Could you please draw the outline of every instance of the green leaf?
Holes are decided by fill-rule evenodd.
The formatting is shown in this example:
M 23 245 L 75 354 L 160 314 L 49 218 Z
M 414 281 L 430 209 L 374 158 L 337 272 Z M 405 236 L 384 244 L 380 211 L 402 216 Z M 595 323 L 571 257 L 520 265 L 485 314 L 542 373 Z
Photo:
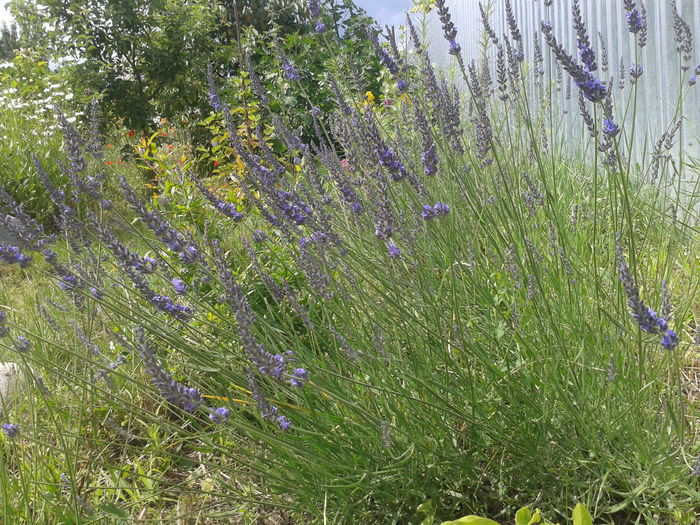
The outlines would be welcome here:
M 515 519 L 516 525 L 529 525 L 532 515 L 529 508 L 525 507 L 520 509 L 516 512 Z
M 417 508 L 417 512 L 426 514 L 426 517 L 421 521 L 420 525 L 433 525 L 435 521 L 435 515 L 436 511 L 435 506 L 432 500 L 428 500 L 420 504 Z
M 470 515 L 453 521 L 444 522 L 440 525 L 499 525 L 498 523 L 492 520 L 486 518 Z
M 573 510 L 572 517 L 574 525 L 593 525 L 592 519 L 589 513 L 585 507 L 580 503 L 578 503 Z

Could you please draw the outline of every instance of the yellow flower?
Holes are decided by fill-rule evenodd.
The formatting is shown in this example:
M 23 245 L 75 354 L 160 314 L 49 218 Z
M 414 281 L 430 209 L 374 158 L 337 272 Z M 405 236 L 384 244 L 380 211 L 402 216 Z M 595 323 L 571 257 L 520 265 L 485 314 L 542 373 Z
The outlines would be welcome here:
M 370 105 L 374 105 L 375 101 L 375 97 L 371 91 L 367 91 L 365 95 L 366 102 Z

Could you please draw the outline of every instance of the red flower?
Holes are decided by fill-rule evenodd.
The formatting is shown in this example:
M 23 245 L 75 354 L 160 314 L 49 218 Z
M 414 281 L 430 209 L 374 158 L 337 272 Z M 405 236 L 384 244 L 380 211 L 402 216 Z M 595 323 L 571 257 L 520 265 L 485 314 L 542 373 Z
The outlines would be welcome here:
M 136 132 L 137 131 L 132 129 L 127 133 L 127 137 L 130 137 L 128 138 L 135 136 Z
M 214 161 L 213 163 L 214 167 L 218 167 L 219 163 L 218 161 Z

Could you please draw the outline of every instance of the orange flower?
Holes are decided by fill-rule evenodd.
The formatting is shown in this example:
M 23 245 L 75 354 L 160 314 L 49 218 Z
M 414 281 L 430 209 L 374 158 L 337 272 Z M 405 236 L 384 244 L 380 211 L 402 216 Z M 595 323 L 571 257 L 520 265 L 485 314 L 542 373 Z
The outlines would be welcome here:
M 107 166 L 108 165 L 112 165 L 112 162 L 110 161 L 106 161 Z
M 171 145 L 166 146 L 169 148 L 167 149 L 173 149 L 173 146 Z
M 107 144 L 106 147 L 108 149 L 110 149 L 112 147 L 111 144 Z

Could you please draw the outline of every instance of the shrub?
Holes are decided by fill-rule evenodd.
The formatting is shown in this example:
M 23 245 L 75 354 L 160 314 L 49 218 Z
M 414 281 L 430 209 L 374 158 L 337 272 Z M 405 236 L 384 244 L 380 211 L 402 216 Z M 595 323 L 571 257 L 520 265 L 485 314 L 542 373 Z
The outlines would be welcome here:
M 46 484 L 69 496 L 74 515 L 123 513 L 132 516 L 149 498 L 172 493 L 178 509 L 152 505 L 148 517 L 170 518 L 190 513 L 215 519 L 274 506 L 301 522 L 402 523 L 415 519 L 417 507 L 432 501 L 434 520 L 467 513 L 507 516 L 525 501 L 566 516 L 572 498 L 583 501 L 598 519 L 654 522 L 693 511 L 698 499 L 695 425 L 681 379 L 693 329 L 697 274 L 697 191 L 680 192 L 670 167 L 697 174 L 697 165 L 686 158 L 666 159 L 681 121 L 669 124 L 653 160 L 654 186 L 631 162 L 624 138 L 633 120 L 617 110 L 585 53 L 584 66 L 558 45 L 551 26 L 543 26 L 548 43 L 581 92 L 583 109 L 597 116 L 576 155 L 566 153 L 546 105 L 532 107 L 532 100 L 547 100 L 549 89 L 519 53 L 496 48 L 496 85 L 474 63 L 465 64 L 447 8 L 436 1 L 459 82 L 441 81 L 410 22 L 414 55 L 401 54 L 392 36 L 373 47 L 387 70 L 385 91 L 397 94 L 381 105 L 336 74 L 329 81 L 336 105 L 325 126 L 319 110 L 306 100 L 316 139 L 310 145 L 273 110 L 270 124 L 295 163 L 289 167 L 262 139 L 252 148 L 239 137 L 237 116 L 221 98 L 212 76 L 209 96 L 215 111 L 222 114 L 231 148 L 245 162 L 246 176 L 236 179 L 251 204 L 249 211 L 200 185 L 197 190 L 212 209 L 204 220 L 194 220 L 182 207 L 194 194 L 195 182 L 173 168 L 183 182 L 171 199 L 147 200 L 122 177 L 124 206 L 101 202 L 99 160 L 65 125 L 69 184 L 56 205 L 85 211 L 84 222 L 64 218 L 63 240 L 54 250 L 30 221 L 22 232 L 30 249 L 39 250 L 65 296 L 61 304 L 81 344 L 63 344 L 61 335 L 34 327 L 13 315 L 2 317 L 4 342 L 28 368 L 42 370 L 47 391 L 74 398 L 71 407 L 81 417 L 45 417 L 41 407 L 56 411 L 59 401 L 47 393 L 32 397 L 36 406 L 9 445 L 19 453 L 6 456 L 8 470 L 26 485 Z M 23 459 L 28 447 L 45 442 L 64 454 L 40 480 Z M 292 84 L 305 74 L 282 55 L 282 70 Z M 119 464 L 108 454 L 86 455 L 92 443 L 116 448 Z M 16 250 L 4 249 L 7 262 L 22 262 Z M 513 29 L 510 50 L 519 52 L 521 43 Z

